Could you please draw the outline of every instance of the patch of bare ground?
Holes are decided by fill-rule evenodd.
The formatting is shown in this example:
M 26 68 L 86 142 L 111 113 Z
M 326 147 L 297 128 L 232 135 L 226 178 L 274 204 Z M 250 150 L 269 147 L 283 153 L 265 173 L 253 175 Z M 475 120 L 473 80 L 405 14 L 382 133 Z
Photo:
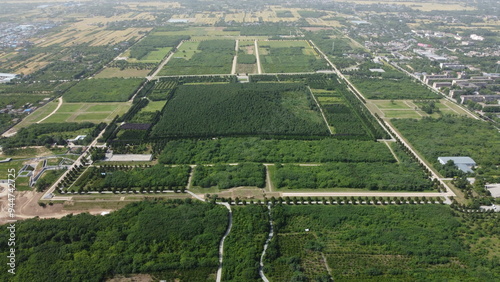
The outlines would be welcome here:
M 20 220 L 37 217 L 42 218 L 61 218 L 69 214 L 77 214 L 87 212 L 94 215 L 112 211 L 114 209 L 97 209 L 65 210 L 62 203 L 54 203 L 51 205 L 46 203 L 45 207 L 39 205 L 38 200 L 42 197 L 43 193 L 39 193 L 34 191 L 23 191 L 19 192 L 15 192 L 15 197 L 16 195 L 14 210 L 15 218 L 10 218 L 9 215 L 7 195 L 0 197 L 0 224 L 4 224 L 13 219 Z

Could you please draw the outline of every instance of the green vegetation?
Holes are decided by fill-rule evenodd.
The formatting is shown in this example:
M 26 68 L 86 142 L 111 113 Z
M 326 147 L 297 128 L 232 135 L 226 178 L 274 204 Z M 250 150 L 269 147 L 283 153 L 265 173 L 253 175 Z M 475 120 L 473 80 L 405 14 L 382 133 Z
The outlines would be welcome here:
M 257 205 L 251 205 L 246 207 L 232 207 L 233 215 L 233 225 L 231 231 L 224 244 L 224 264 L 222 276 L 222 281 L 261 281 L 258 272 L 259 266 L 259 262 L 263 247 L 269 231 L 269 220 L 268 211 L 265 206 Z
M 64 172 L 66 170 L 63 169 L 59 170 L 52 170 L 46 171 L 40 179 L 38 179 L 35 185 L 37 192 L 41 192 L 45 190 L 51 186 Z
M 188 40 L 191 36 L 166 36 L 150 35 L 145 38 L 133 46 L 130 50 L 130 57 L 139 60 L 144 59 L 149 61 L 148 54 L 152 53 L 166 47 L 175 47 L 183 40 Z M 161 60 L 166 53 L 158 59 Z
M 320 166 L 277 165 L 274 177 L 274 183 L 277 188 L 298 189 L 339 188 L 362 188 L 372 190 L 388 190 L 397 191 L 401 190 L 412 191 L 422 191 L 432 187 L 432 183 L 418 166 L 416 163 L 399 164 L 393 163 L 327 163 Z
M 258 47 L 264 51 L 260 51 L 261 63 L 263 68 L 266 73 L 282 73 L 305 72 L 312 72 L 318 70 L 322 70 L 330 68 L 325 61 L 317 57 L 312 49 L 306 41 L 266 41 L 264 42 L 260 41 Z
M 173 189 L 184 189 L 187 184 L 190 170 L 189 166 L 166 167 L 162 165 L 158 165 L 145 167 L 113 166 L 90 167 L 76 180 L 71 189 L 75 191 L 101 191 L 105 190 L 110 191 L 137 189 L 140 187 L 141 191 Z M 69 180 L 66 185 L 71 184 Z
M 420 120 L 406 119 L 400 119 L 391 121 L 411 143 L 418 151 L 424 155 L 427 160 L 437 165 L 437 158 L 441 156 L 468 156 L 475 160 L 479 167 L 476 169 L 476 173 L 483 176 L 500 177 L 500 170 L 498 166 L 500 163 L 500 137 L 496 128 L 489 123 L 464 117 L 452 116 L 444 116 L 436 119 L 432 118 L 424 118 Z
M 81 123 L 53 123 L 33 124 L 25 128 L 20 129 L 17 134 L 9 138 L 0 139 L 0 143 L 4 150 L 11 148 L 29 146 L 36 146 L 51 145 L 55 143 L 59 145 L 66 145 L 66 139 L 73 138 L 82 133 L 86 134 L 90 132 L 90 128 L 95 128 L 95 124 L 88 122 Z
M 151 92 L 147 94 L 148 98 L 153 101 L 157 101 L 166 100 L 176 87 L 177 86 L 177 82 L 172 80 L 166 81 L 162 81 L 160 80 L 155 83 L 154 87 Z
M 207 40 L 200 42 L 196 50 L 193 50 L 192 57 L 188 57 L 186 51 L 181 48 L 175 53 L 173 57 L 159 73 L 160 76 L 167 75 L 182 75 L 205 74 L 225 74 L 230 73 L 235 47 L 235 41 L 231 40 Z
M 218 266 L 218 244 L 227 227 L 227 210 L 220 206 L 176 200 L 172 202 L 143 202 L 131 204 L 122 209 L 105 216 L 92 216 L 86 213 L 74 216 L 70 215 L 60 219 L 30 219 L 16 223 L 16 254 L 16 275 L 3 271 L 0 275 L 0 281 L 101 281 L 109 279 L 116 275 L 123 275 L 141 273 L 150 274 L 158 279 L 188 281 L 208 281 L 215 273 Z M 9 230 L 3 226 L 0 232 L 0 239 L 7 243 L 9 236 Z M 5 258 L 8 254 L 8 250 L 4 247 L 0 253 Z
M 138 88 L 143 80 L 144 79 L 132 78 L 128 79 L 118 78 L 110 78 L 106 79 L 96 79 L 84 80 L 79 83 L 70 89 L 64 96 L 65 101 L 70 102 L 125 102 L 131 97 Z
M 367 99 L 438 99 L 440 96 L 432 92 L 424 86 L 410 78 L 403 73 L 388 67 L 382 67 L 377 64 L 365 64 L 360 67 L 360 69 L 351 73 L 350 81 L 360 90 Z M 375 72 L 371 72 L 369 68 L 382 68 L 386 71 L 383 73 Z
M 200 165 L 195 168 L 193 176 L 193 186 L 200 186 L 206 188 L 216 186 L 220 189 L 224 189 L 241 186 L 256 186 L 260 188 L 265 188 L 266 171 L 265 167 L 260 164 L 244 163 L 246 164 L 230 165 L 223 165 L 219 164 L 212 166 L 206 166 Z
M 251 54 L 247 54 L 241 53 L 238 56 L 238 64 L 256 64 L 257 61 L 255 55 Z
M 297 28 L 289 26 L 284 23 L 260 23 L 257 25 L 243 25 L 239 27 L 235 26 L 225 28 L 224 31 L 240 31 L 240 36 L 272 36 L 287 35 L 291 32 L 295 33 Z
M 315 103 L 307 89 L 301 84 L 284 83 L 280 84 L 248 84 L 187 85 L 179 86 L 173 98 L 168 101 L 163 111 L 161 119 L 152 130 L 151 136 L 155 138 L 174 137 L 220 136 L 235 135 L 294 135 L 305 136 L 328 135 L 328 131 Z
M 497 214 L 464 214 L 459 216 L 447 206 L 423 205 L 421 206 L 388 206 L 384 207 L 364 206 L 277 206 L 272 209 L 272 216 L 275 223 L 275 236 L 271 242 L 265 260 L 265 273 L 273 281 L 303 281 L 315 279 L 321 281 L 330 281 L 325 262 L 331 270 L 331 276 L 335 281 L 350 280 L 402 281 L 425 280 L 469 280 L 494 281 L 500 278 L 498 248 L 490 249 L 494 240 L 498 239 L 498 225 L 500 218 Z M 481 244 L 485 235 L 494 237 L 488 244 Z M 486 225 L 492 226 L 486 230 L 480 228 Z M 326 257 L 326 263 L 321 257 Z
M 394 158 L 384 143 L 368 141 L 326 139 L 306 141 L 302 140 L 267 140 L 254 137 L 247 138 L 226 138 L 202 140 L 193 140 L 185 139 L 168 141 L 159 158 L 159 162 L 167 164 L 201 164 L 248 162 L 273 163 L 281 162 L 290 163 L 325 162 L 395 162 Z
M 293 15 L 291 11 L 287 10 L 278 10 L 280 11 L 276 11 L 276 16 L 280 18 L 293 18 Z
M 301 17 L 308 18 L 319 18 L 323 16 L 328 15 L 324 12 L 317 11 L 303 10 L 298 11 L 298 12 Z

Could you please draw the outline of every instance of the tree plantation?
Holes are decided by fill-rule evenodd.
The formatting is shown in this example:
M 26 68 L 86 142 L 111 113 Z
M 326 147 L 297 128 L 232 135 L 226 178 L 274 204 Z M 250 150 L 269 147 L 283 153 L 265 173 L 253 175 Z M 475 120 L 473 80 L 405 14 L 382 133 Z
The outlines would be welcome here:
M 151 134 L 152 138 L 179 137 L 186 137 L 256 135 L 286 135 L 307 136 L 328 135 L 327 127 L 320 115 L 318 108 L 307 89 L 301 84 L 284 83 L 282 84 L 225 84 L 203 85 L 186 85 L 180 86 L 164 108 L 161 119 L 154 127 Z
M 218 264 L 218 244 L 227 226 L 227 210 L 219 206 L 200 203 L 177 201 L 173 203 L 147 201 L 129 205 L 125 208 L 106 216 L 93 216 L 86 214 L 65 217 L 61 219 L 32 219 L 21 222 L 16 226 L 18 235 L 16 248 L 18 253 L 18 266 L 15 277 L 3 270 L 0 276 L 2 281 L 102 281 L 117 275 L 140 273 L 150 274 L 154 277 L 170 280 L 179 279 L 183 281 L 205 281 L 216 272 Z M 1 241 L 6 242 L 8 234 L 6 227 L 0 230 Z M 2 249 L 2 256 L 5 258 L 7 249 Z

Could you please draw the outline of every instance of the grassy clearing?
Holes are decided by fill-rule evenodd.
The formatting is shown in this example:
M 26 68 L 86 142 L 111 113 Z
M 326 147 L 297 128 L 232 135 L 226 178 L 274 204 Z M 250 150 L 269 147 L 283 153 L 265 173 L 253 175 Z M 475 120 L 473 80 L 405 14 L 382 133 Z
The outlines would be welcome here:
M 88 121 L 92 121 L 99 122 L 103 120 L 106 120 L 109 116 L 109 114 L 107 113 L 83 113 L 78 115 L 73 119 L 78 122 Z
M 388 118 L 413 118 L 418 119 L 422 117 L 423 116 L 417 113 L 419 112 L 409 109 L 407 110 L 396 110 L 384 111 L 385 117 Z
M 44 123 L 49 123 L 56 122 L 58 123 L 75 121 L 80 122 L 88 121 L 93 122 L 102 122 L 100 121 L 108 122 L 118 115 L 124 114 L 130 106 L 130 104 L 125 102 L 120 103 L 107 103 L 103 104 L 91 103 L 64 103 L 57 112 L 43 122 Z
M 150 101 L 146 107 L 141 110 L 144 112 L 152 112 L 161 111 L 166 103 L 166 101 Z
M 29 115 L 14 127 L 14 129 L 19 129 L 21 128 L 37 122 L 45 117 L 49 114 L 51 113 L 57 108 L 58 102 L 59 101 L 55 100 L 48 103 L 44 106 L 38 109 L 33 113 Z

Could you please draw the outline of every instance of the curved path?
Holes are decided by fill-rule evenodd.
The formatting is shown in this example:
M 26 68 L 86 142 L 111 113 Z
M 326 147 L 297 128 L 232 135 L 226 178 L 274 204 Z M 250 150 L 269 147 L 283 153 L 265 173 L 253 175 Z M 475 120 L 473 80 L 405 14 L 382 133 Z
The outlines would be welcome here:
M 225 233 L 220 242 L 219 249 L 219 267 L 217 271 L 217 276 L 215 281 L 220 282 L 222 278 L 223 255 L 224 247 L 224 242 L 226 238 L 229 234 L 231 230 L 232 224 L 232 211 L 230 206 L 229 203 L 218 203 L 216 204 L 224 205 L 229 211 L 229 224 L 227 229 Z
M 63 104 L 63 100 L 62 97 L 59 97 L 58 100 L 58 105 L 54 111 L 53 111 L 48 115 L 42 119 L 35 123 L 38 124 L 49 118 L 51 116 L 57 112 L 62 105 Z
M 270 231 L 267 239 L 266 240 L 262 254 L 260 259 L 259 274 L 263 281 L 268 282 L 270 282 L 269 281 L 265 275 L 263 269 L 264 265 L 263 260 L 270 241 L 271 241 L 272 238 L 274 234 L 274 227 L 272 222 L 271 213 L 271 206 L 272 205 L 268 204 L 268 208 L 270 227 Z

